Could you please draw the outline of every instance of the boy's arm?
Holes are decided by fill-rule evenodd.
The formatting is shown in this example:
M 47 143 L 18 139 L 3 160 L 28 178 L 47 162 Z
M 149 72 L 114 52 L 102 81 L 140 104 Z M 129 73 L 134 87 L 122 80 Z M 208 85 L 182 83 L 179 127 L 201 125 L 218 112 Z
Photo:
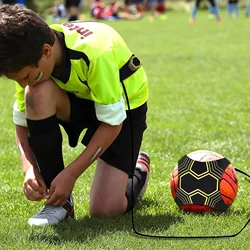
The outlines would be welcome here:
M 46 195 L 47 188 L 43 179 L 39 172 L 35 159 L 35 158 L 31 149 L 28 142 L 28 128 L 20 126 L 21 125 L 15 125 L 16 139 L 17 144 L 19 148 L 20 154 L 20 159 L 25 177 L 24 184 L 24 191 L 25 195 L 29 200 L 38 201 L 44 198 Z
M 104 123 L 101 123 L 85 150 L 81 153 L 79 157 L 68 166 L 69 173 L 75 178 L 78 178 L 86 169 L 89 166 L 108 148 L 115 139 L 120 132 L 122 127 L 122 124 L 121 124 L 117 126 L 112 126 L 108 124 Z
M 20 157 L 21 162 L 24 174 L 25 175 L 30 168 L 37 168 L 36 162 L 32 151 L 29 145 L 28 140 L 28 128 L 20 126 L 21 125 L 15 125 L 16 139 L 17 144 L 19 149 Z
M 120 132 L 123 124 L 116 126 L 112 126 L 105 123 L 101 123 L 99 127 L 90 141 L 88 145 L 85 149 L 79 156 L 79 157 L 70 164 L 61 172 L 55 178 L 51 184 L 49 195 L 50 195 L 50 199 L 44 204 L 49 205 L 61 206 L 67 199 L 70 195 L 73 189 L 75 182 L 80 175 L 103 153 L 115 139 Z

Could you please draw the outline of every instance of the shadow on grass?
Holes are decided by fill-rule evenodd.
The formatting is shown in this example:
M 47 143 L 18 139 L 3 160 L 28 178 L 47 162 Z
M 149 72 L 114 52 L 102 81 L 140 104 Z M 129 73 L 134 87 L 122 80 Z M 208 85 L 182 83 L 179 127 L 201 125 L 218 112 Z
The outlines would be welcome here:
M 138 209 L 139 205 L 138 204 L 134 210 L 133 217 L 134 227 L 137 233 L 134 232 L 132 225 L 132 211 L 122 216 L 111 218 L 93 218 L 86 216 L 76 220 L 70 219 L 64 221 L 52 227 L 34 228 L 28 236 L 29 241 L 40 241 L 50 244 L 60 245 L 66 242 L 73 242 L 86 243 L 98 239 L 121 234 L 123 238 L 125 235 L 139 237 L 136 233 L 144 235 L 158 235 L 167 234 L 167 230 L 174 224 L 185 223 L 185 216 L 188 216 L 188 213 L 182 211 L 180 215 L 174 215 L 163 213 L 146 214 L 148 210 L 152 211 L 152 207 L 156 208 L 161 205 L 150 199 L 145 200 L 141 209 Z M 241 211 L 230 209 L 223 213 L 216 213 L 208 214 L 209 217 L 212 217 L 224 219 L 233 215 L 240 216 L 244 214 L 249 216 L 249 211 Z M 207 217 L 203 214 L 196 214 L 196 217 Z
M 74 241 L 81 242 L 92 241 L 103 236 L 106 236 L 119 233 L 133 235 L 132 228 L 131 214 L 128 214 L 122 217 L 110 218 L 93 218 L 85 217 L 78 220 L 68 220 L 57 225 L 53 227 L 54 229 L 54 234 L 49 233 L 44 230 L 42 233 L 40 230 L 33 230 L 29 236 L 29 241 L 42 241 L 47 243 L 60 244 L 66 241 Z M 145 216 L 135 215 L 135 220 L 134 220 L 137 233 L 138 232 L 143 233 L 146 231 L 150 231 L 149 235 L 158 231 L 159 235 L 162 230 L 167 230 L 169 226 L 176 223 L 181 221 L 181 218 L 171 216 L 162 214 L 163 215 L 143 215 Z
M 60 244 L 63 242 L 70 242 L 76 241 L 81 243 L 95 240 L 96 238 L 105 237 L 109 235 L 117 234 L 121 233 L 130 236 L 137 235 L 133 233 L 132 220 L 132 211 L 124 215 L 112 218 L 92 218 L 88 216 L 75 220 L 71 219 L 66 220 L 52 227 L 53 232 L 50 230 L 46 230 L 46 227 L 40 228 L 33 228 L 28 238 L 31 241 L 42 241 L 47 243 Z M 141 215 L 140 213 L 140 209 L 134 208 L 134 224 L 137 232 L 143 233 L 148 231 L 150 232 L 159 233 L 168 229 L 172 224 L 180 223 L 184 220 L 180 217 L 167 214 Z M 147 200 L 145 204 L 147 207 L 152 201 Z

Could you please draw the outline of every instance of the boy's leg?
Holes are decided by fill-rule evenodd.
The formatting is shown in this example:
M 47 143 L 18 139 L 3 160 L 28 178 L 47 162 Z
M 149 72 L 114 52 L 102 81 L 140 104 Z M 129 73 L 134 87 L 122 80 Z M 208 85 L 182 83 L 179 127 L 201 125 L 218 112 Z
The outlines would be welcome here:
M 35 156 L 42 175 L 46 183 L 48 190 L 52 181 L 58 173 L 64 169 L 64 166 L 62 154 L 62 137 L 59 125 L 57 119 L 58 115 L 62 119 L 69 119 L 70 115 L 70 104 L 66 93 L 59 88 L 52 80 L 50 80 L 26 89 L 25 97 L 26 107 L 27 121 L 29 132 L 29 142 Z
M 115 140 L 103 154 L 102 154 L 98 160 L 95 174 L 91 189 L 90 202 L 90 214 L 97 216 L 113 216 L 120 215 L 131 209 L 145 185 L 148 180 L 149 169 L 146 165 L 139 153 L 144 132 L 146 128 L 146 121 L 147 105 L 146 103 L 141 106 L 131 111 L 127 114 L 127 118 L 125 119 L 120 133 Z M 92 134 L 91 130 L 88 130 L 84 137 L 83 142 L 86 146 L 88 142 L 88 134 Z M 132 139 L 131 128 L 133 128 L 133 141 Z M 133 189 L 132 186 L 132 181 L 128 178 L 133 178 Z M 131 125 L 130 118 L 132 118 L 132 123 Z M 148 161 L 148 166 L 149 168 L 149 159 Z M 134 201 L 131 200 L 133 196 Z
M 62 154 L 62 137 L 61 133 L 56 116 L 57 115 L 52 116 L 41 120 L 37 120 L 27 119 L 27 122 L 29 130 L 29 135 L 28 140 L 36 159 L 41 175 L 42 175 L 48 190 L 50 187 L 51 183 L 56 176 L 64 169 L 64 164 Z
M 144 156 L 139 155 L 136 166 L 135 172 L 133 178 L 133 184 L 131 178 L 128 178 L 128 174 L 117 168 L 113 167 L 102 160 L 98 158 L 98 161 L 94 178 L 91 189 L 90 200 L 90 214 L 93 216 L 101 216 L 109 217 L 121 215 L 128 211 L 132 209 L 136 202 L 138 198 L 142 196 L 146 190 L 149 174 L 149 159 L 144 161 Z
M 94 178 L 92 184 L 90 195 L 90 202 L 89 211 L 92 216 L 103 216 L 107 217 L 116 216 L 124 214 L 127 208 L 127 200 L 125 196 L 125 192 L 128 179 L 128 174 L 118 169 L 113 167 L 102 160 L 98 159 L 95 173 Z
M 38 164 L 41 173 L 44 179 L 48 189 L 52 181 L 64 167 L 62 152 L 62 137 L 57 118 L 68 121 L 70 116 L 70 104 L 66 93 L 57 86 L 51 79 L 40 84 L 34 85 L 36 86 L 26 88 L 25 99 L 26 104 L 27 122 L 29 130 L 29 142 Z M 64 219 L 69 215 L 73 215 L 73 205 L 70 201 L 63 207 L 44 206 L 41 211 L 29 220 L 29 225 L 34 225 L 55 224 Z

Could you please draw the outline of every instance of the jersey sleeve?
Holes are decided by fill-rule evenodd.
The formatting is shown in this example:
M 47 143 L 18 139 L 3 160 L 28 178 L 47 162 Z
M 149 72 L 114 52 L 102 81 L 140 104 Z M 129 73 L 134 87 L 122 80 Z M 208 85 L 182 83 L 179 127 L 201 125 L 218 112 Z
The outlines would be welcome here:
M 13 106 L 13 120 L 14 124 L 19 125 L 25 127 L 27 127 L 26 116 L 25 110 L 24 93 L 24 88 L 22 88 L 17 82 L 16 84 L 16 91 L 15 96 L 16 100 Z
M 88 80 L 89 86 L 91 89 L 91 98 L 95 103 L 95 107 L 97 118 L 100 121 L 107 123 L 111 125 L 119 125 L 125 120 L 126 116 L 125 104 L 124 100 L 122 96 L 122 89 L 119 72 L 118 64 L 113 53 L 112 48 L 111 50 L 106 51 L 101 55 L 97 58 L 90 64 Z

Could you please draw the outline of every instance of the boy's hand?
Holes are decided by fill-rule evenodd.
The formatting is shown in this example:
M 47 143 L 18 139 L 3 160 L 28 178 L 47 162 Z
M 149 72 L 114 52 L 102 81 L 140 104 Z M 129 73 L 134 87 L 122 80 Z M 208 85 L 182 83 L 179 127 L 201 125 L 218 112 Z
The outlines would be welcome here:
M 51 184 L 49 194 L 49 199 L 45 202 L 45 206 L 46 205 L 60 206 L 65 204 L 70 196 L 72 192 L 76 179 L 71 176 L 68 172 L 68 169 L 66 168 L 58 174 L 54 179 Z
M 41 175 L 37 169 L 33 169 L 32 167 L 30 168 L 29 168 L 25 175 L 24 183 L 23 188 L 24 193 L 27 199 L 33 201 L 39 201 L 45 198 L 47 191 L 46 185 Z

